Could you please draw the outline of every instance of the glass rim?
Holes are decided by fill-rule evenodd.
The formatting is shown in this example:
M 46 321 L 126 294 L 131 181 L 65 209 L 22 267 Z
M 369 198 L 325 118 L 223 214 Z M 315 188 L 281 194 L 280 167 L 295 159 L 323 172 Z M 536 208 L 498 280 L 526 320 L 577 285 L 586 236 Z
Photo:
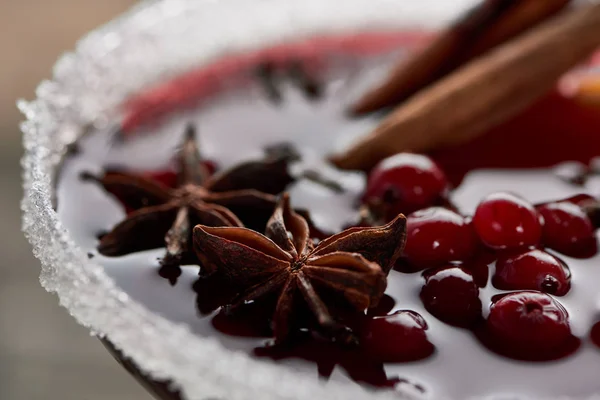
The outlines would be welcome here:
M 242 52 L 286 42 L 300 37 L 372 29 L 437 29 L 477 0 L 422 0 L 415 2 L 392 0 L 173 0 L 149 0 L 138 5 L 122 16 L 85 36 L 71 53 L 65 54 L 55 65 L 52 78 L 41 83 L 36 92 L 37 98 L 30 102 L 19 101 L 19 107 L 27 119 L 21 124 L 25 153 L 22 159 L 24 194 L 21 206 L 23 213 L 23 230 L 42 266 L 40 281 L 47 290 L 58 294 L 61 303 L 78 322 L 100 337 L 106 337 L 152 379 L 171 380 L 185 399 L 224 398 L 231 400 L 254 399 L 368 399 L 398 399 L 398 392 L 374 392 L 332 381 L 324 384 L 310 374 L 259 361 L 246 354 L 232 352 L 214 339 L 197 336 L 184 324 L 174 322 L 149 310 L 145 306 L 130 298 L 72 239 L 53 209 L 54 174 L 69 145 L 78 139 L 92 125 L 101 125 L 114 118 L 119 106 L 131 95 L 152 84 L 206 64 L 228 53 Z

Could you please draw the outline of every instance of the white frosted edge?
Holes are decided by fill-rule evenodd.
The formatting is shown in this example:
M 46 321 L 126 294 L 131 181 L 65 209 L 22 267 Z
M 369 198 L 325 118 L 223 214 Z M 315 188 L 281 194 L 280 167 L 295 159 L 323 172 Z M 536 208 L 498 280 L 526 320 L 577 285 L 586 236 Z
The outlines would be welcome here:
M 117 287 L 101 266 L 91 261 L 63 227 L 52 207 L 53 173 L 67 145 L 77 139 L 89 124 L 110 121 L 115 115 L 115 109 L 129 95 L 147 86 L 209 62 L 228 52 L 243 51 L 307 35 L 346 31 L 355 32 L 360 28 L 431 27 L 444 23 L 475 0 L 221 0 L 166 0 L 145 2 L 118 19 L 89 34 L 79 42 L 75 51 L 64 55 L 55 66 L 53 78 L 40 84 L 35 101 L 18 103 L 26 118 L 21 127 L 24 134 L 25 155 L 22 161 L 24 172 L 23 229 L 42 265 L 40 281 L 48 291 L 57 293 L 61 304 L 83 325 L 99 336 L 106 336 L 120 350 L 154 379 L 170 379 L 186 399 L 221 399 L 225 400 L 284 399 L 312 400 L 327 399 L 397 399 L 403 396 L 393 392 L 375 392 L 335 382 L 321 383 L 313 376 L 276 365 L 257 361 L 245 353 L 236 353 L 226 349 L 214 339 L 196 336 L 183 324 L 177 324 L 151 312 Z

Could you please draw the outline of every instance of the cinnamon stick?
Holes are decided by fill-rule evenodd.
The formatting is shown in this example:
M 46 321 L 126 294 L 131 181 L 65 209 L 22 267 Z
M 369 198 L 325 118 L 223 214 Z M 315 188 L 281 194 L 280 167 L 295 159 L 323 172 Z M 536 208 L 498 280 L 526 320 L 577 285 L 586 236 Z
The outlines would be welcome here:
M 436 146 L 454 143 L 477 135 L 511 117 L 528 106 L 552 88 L 560 76 L 592 53 L 600 44 L 600 2 L 557 16 L 468 64 L 437 83 L 423 90 L 385 119 L 376 130 L 362 139 L 343 154 L 332 157 L 332 162 L 342 169 L 369 169 L 381 159 L 402 151 L 424 151 Z
M 462 63 L 484 53 L 488 50 L 496 46 L 505 42 L 549 18 L 565 8 L 572 0 L 522 0 L 514 7 L 508 10 L 493 24 L 489 28 L 485 30 L 484 34 L 473 43 L 472 48 L 468 49 L 463 56 Z
M 448 29 L 440 34 L 436 40 L 415 57 L 399 64 L 390 74 L 384 83 L 362 97 L 350 110 L 355 115 L 364 114 L 392 105 L 399 104 L 420 90 L 453 71 L 465 63 L 492 48 L 510 39 L 555 14 L 566 6 L 572 0 L 545 0 L 491 1 L 487 0 L 477 5 Z

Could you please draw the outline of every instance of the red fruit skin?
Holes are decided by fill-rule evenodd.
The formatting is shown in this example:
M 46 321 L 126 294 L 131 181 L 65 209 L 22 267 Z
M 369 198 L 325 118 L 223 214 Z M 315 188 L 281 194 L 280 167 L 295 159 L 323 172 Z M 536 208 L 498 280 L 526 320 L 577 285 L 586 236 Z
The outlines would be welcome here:
M 570 284 L 571 274 L 567 265 L 562 261 L 550 254 L 537 249 L 520 252 L 500 255 L 496 263 L 496 270 L 492 280 L 493 287 L 503 290 L 535 290 L 558 296 L 564 296 L 570 289 Z
M 597 252 L 597 240 L 594 227 L 590 219 L 577 203 L 587 201 L 583 198 L 579 199 L 574 202 L 564 201 L 544 204 L 537 207 L 538 211 L 544 218 L 545 223 L 543 229 L 543 243 L 548 247 L 566 255 L 577 258 L 588 258 L 594 256 Z
M 403 362 L 423 359 L 430 356 L 435 350 L 434 345 L 428 340 L 426 332 L 428 328 L 427 323 L 421 315 L 413 311 L 407 310 L 401 310 L 386 316 L 374 317 L 365 323 L 360 340 L 363 351 L 371 358 L 383 362 Z
M 463 267 L 451 265 L 424 272 L 425 284 L 420 293 L 421 299 L 426 309 L 434 316 L 442 321 L 455 326 L 464 327 L 471 327 L 482 318 L 482 305 L 479 295 L 479 289 L 470 271 Z
M 579 347 L 580 341 L 571 334 L 567 312 L 563 306 L 549 295 L 544 293 L 532 291 L 522 291 L 508 294 L 501 297 L 492 304 L 485 328 L 485 335 L 478 335 L 490 349 L 498 353 L 515 359 L 535 361 L 551 360 L 563 357 L 575 351 Z
M 534 207 L 523 199 L 512 194 L 500 192 L 492 194 L 483 199 L 477 208 L 473 218 L 474 227 L 480 239 L 486 246 L 497 250 L 512 249 L 535 246 L 540 242 L 542 234 L 542 219 Z
M 439 207 L 431 207 L 409 215 L 407 219 L 407 239 L 403 255 L 405 260 L 416 269 L 421 269 L 438 266 L 453 261 L 461 261 L 469 259 L 475 252 L 478 244 L 476 236 L 472 227 L 463 217 L 456 213 L 447 209 Z
M 431 206 L 446 198 L 449 189 L 446 177 L 442 170 L 429 158 L 423 155 L 407 153 L 401 153 L 383 160 L 373 169 L 369 175 L 366 191 L 362 201 L 367 204 L 371 202 L 379 202 L 383 201 L 390 206 L 390 214 L 396 215 L 400 213 L 408 214 L 420 209 Z

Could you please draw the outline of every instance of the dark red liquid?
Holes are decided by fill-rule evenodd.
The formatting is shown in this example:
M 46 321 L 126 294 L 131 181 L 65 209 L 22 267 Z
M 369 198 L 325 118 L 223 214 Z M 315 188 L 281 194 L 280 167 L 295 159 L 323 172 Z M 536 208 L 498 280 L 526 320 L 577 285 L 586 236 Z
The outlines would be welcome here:
M 482 326 L 480 329 L 474 331 L 475 335 L 479 340 L 483 344 L 491 351 L 506 357 L 512 358 L 517 360 L 537 362 L 544 362 L 557 360 L 571 355 L 577 351 L 581 345 L 581 341 L 579 338 L 572 336 L 561 347 L 549 352 L 542 354 L 529 354 L 520 350 L 516 352 L 513 347 L 504 345 L 495 340 Z
M 600 124 L 600 112 L 595 108 L 586 108 L 554 91 L 516 117 L 469 143 L 453 148 L 436 152 L 431 154 L 456 184 L 470 170 L 477 168 L 520 168 L 549 167 L 566 160 L 576 160 L 586 164 L 600 153 L 600 136 L 598 128 Z
M 597 322 L 592 328 L 590 336 L 592 341 L 596 346 L 600 347 L 600 322 Z

